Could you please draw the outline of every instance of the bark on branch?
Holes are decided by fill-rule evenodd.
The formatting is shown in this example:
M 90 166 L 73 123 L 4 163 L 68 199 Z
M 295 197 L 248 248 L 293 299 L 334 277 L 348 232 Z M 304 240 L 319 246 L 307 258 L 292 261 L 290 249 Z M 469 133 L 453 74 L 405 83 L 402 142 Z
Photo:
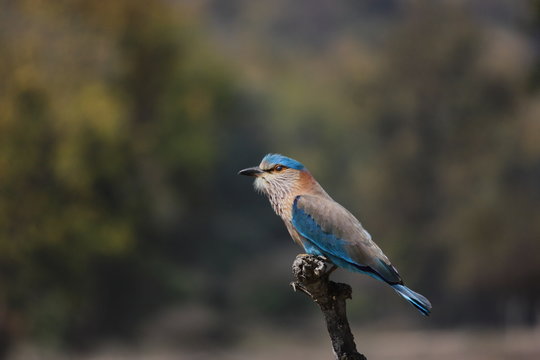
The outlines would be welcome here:
M 337 360 L 366 360 L 365 356 L 357 352 L 352 333 L 348 321 L 346 313 L 346 300 L 351 298 L 352 291 L 350 285 L 334 282 L 329 280 L 329 275 L 335 268 L 328 269 L 328 265 L 324 258 L 305 254 L 300 254 L 296 258 L 292 266 L 293 275 L 295 280 L 291 285 L 295 291 L 299 290 L 311 297 L 314 302 L 318 304 L 323 313 L 331 340 L 334 352 Z

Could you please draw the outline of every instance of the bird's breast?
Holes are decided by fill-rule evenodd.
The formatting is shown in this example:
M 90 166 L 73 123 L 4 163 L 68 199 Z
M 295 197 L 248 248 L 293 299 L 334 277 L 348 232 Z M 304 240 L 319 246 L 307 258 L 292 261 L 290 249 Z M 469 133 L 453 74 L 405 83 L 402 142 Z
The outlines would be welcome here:
M 305 249 L 304 243 L 305 239 L 304 238 L 294 227 L 292 223 L 292 221 L 288 221 L 284 219 L 285 224 L 288 231 L 290 235 L 294 242 Z

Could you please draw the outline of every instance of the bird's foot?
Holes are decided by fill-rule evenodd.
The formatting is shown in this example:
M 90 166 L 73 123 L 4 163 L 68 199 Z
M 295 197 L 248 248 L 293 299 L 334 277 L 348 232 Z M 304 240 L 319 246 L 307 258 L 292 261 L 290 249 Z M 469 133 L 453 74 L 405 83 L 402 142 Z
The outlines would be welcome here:
M 303 254 L 299 254 L 295 261 L 298 265 L 302 269 L 301 274 L 305 279 L 312 277 L 316 278 L 327 277 L 333 272 L 337 269 L 337 266 L 331 262 L 328 258 L 318 255 Z
M 338 268 L 331 260 L 324 256 L 317 256 L 317 257 L 320 261 L 324 262 L 325 266 L 325 271 L 320 275 L 323 275 L 327 277 L 332 273 Z M 330 266 L 331 267 L 327 270 L 326 271 L 326 266 Z

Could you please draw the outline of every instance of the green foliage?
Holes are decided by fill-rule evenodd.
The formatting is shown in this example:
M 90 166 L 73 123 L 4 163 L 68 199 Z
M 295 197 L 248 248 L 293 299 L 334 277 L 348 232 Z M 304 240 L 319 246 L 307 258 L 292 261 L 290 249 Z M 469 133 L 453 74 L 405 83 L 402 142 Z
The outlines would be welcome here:
M 187 231 L 190 216 L 201 216 L 192 206 L 199 200 L 197 193 L 208 191 L 208 181 L 203 176 L 214 164 L 217 151 L 217 122 L 232 98 L 231 80 L 216 60 L 205 59 L 204 48 L 191 37 L 198 29 L 162 2 L 125 1 L 115 2 L 114 8 L 93 8 L 92 2 L 60 3 L 55 6 L 29 1 L 11 5 L 7 8 L 10 15 L 33 26 L 12 28 L 18 37 L 2 37 L 3 91 L 0 100 L 0 141 L 2 153 L 0 161 L 0 282 L 3 290 L 0 303 L 9 310 L 7 317 L 23 319 L 25 329 L 7 329 L 15 335 L 34 334 L 56 341 L 69 333 L 74 344 L 89 340 L 96 335 L 131 328 L 138 318 L 159 305 L 188 296 L 187 279 L 180 266 L 166 265 L 177 260 L 178 252 L 170 252 L 169 233 Z M 117 20 L 110 19 L 116 14 L 126 16 Z M 113 317 L 103 307 L 112 309 Z

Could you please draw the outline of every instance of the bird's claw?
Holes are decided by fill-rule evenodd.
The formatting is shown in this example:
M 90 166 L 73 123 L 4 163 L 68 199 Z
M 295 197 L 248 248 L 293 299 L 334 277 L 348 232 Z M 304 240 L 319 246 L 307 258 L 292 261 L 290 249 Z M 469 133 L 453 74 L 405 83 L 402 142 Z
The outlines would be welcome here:
M 324 276 L 328 277 L 331 273 L 337 269 L 337 266 L 330 261 L 327 257 L 319 255 L 316 256 L 308 254 L 299 254 L 296 258 L 300 261 L 302 270 L 300 276 L 304 278 L 310 277 L 306 274 L 312 273 L 317 279 Z
M 313 269 L 313 273 L 318 277 L 325 274 L 326 264 L 324 261 L 319 261 L 321 262 L 318 262 L 316 267 Z
M 317 256 L 317 259 L 321 261 L 320 262 L 316 269 L 315 268 L 314 273 L 318 276 L 328 276 L 338 268 L 335 264 L 330 261 L 327 257 L 323 256 Z M 327 271 L 326 267 L 327 263 L 330 267 Z

